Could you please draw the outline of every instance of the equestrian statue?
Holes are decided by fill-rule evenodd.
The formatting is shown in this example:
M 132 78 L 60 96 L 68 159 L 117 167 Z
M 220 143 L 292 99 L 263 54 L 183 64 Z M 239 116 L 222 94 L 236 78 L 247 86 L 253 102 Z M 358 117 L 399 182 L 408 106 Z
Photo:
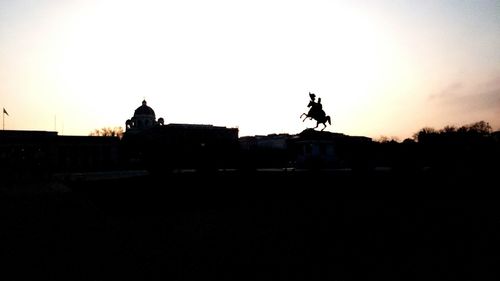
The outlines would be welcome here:
M 306 113 L 302 113 L 300 117 L 301 119 L 303 115 L 307 116 L 303 119 L 303 122 L 308 118 L 316 120 L 317 124 L 313 129 L 316 129 L 319 125 L 320 124 L 324 124 L 324 128 L 320 131 L 322 131 L 327 127 L 326 123 L 327 121 L 330 126 L 331 124 L 331 119 L 329 115 L 328 117 L 322 108 L 321 99 L 319 97 L 317 102 L 315 101 L 316 97 L 317 96 L 313 93 L 309 92 L 310 100 L 310 101 L 307 107 L 311 107 L 310 108 L 307 114 Z

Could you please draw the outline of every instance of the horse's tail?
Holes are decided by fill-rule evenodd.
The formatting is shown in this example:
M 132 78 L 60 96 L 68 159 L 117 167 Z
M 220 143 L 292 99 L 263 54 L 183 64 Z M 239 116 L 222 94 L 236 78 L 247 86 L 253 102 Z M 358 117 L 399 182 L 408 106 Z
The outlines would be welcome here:
M 329 125 L 331 125 L 331 120 L 330 116 L 326 116 L 327 122 L 328 120 Z

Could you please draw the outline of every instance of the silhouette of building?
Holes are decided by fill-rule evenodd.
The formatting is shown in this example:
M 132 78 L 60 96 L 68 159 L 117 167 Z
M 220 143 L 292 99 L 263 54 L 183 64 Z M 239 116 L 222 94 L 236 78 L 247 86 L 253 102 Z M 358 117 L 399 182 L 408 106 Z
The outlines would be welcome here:
M 6 130 L 0 132 L 0 174 L 7 178 L 25 180 L 46 178 L 55 173 L 98 171 L 113 169 L 118 166 L 118 149 L 119 139 L 115 137 L 66 136 L 58 136 L 57 132 L 41 131 L 20 131 Z
M 210 125 L 194 124 L 170 124 L 164 125 L 164 121 L 161 117 L 156 122 L 154 110 L 143 101 L 143 105 L 136 109 L 132 118 L 126 121 L 127 127 L 121 144 L 122 157 L 129 167 L 136 168 L 146 168 L 152 170 L 165 170 L 191 168 L 198 169 L 210 169 L 234 166 L 238 152 L 238 129 Z
M 57 171 L 63 172 L 80 171 L 99 171 L 114 170 L 120 168 L 119 157 L 119 137 L 87 136 L 58 136 L 56 144 L 57 158 Z
M 350 136 L 338 133 L 316 131 L 311 129 L 308 129 L 292 137 L 289 142 L 290 147 L 290 151 L 293 151 L 293 158 L 294 166 L 300 168 L 357 168 L 362 166 L 371 165 L 366 161 L 371 158 L 372 146 L 373 143 L 371 139 L 366 137 Z
M 291 136 L 288 134 L 271 134 L 264 136 L 265 135 L 247 136 L 239 138 L 241 148 L 245 150 L 258 149 L 272 149 L 283 150 L 287 149 L 287 141 Z
M 309 129 L 296 135 L 282 134 L 271 134 L 266 136 L 240 137 L 240 142 L 242 162 L 246 168 L 282 168 L 289 167 L 310 169 L 335 168 L 356 168 L 363 165 L 368 165 L 367 160 L 371 157 L 372 139 L 365 137 L 348 136 L 343 134 L 317 131 Z
M 293 157 L 290 155 L 289 148 L 289 141 L 292 135 L 286 134 L 272 134 L 268 135 L 247 136 L 239 139 L 241 152 L 240 153 L 241 160 L 240 162 L 243 168 L 281 168 L 289 166 Z

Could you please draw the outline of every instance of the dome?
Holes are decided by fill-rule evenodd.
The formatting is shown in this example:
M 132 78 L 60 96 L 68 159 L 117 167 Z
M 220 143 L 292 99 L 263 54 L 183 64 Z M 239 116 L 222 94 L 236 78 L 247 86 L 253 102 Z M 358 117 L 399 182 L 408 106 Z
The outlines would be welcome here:
M 145 100 L 143 100 L 142 105 L 135 110 L 134 115 L 134 116 L 141 115 L 150 115 L 155 116 L 155 112 L 154 111 L 151 107 L 147 106 L 147 104 Z
M 147 106 L 147 102 L 143 99 L 142 105 L 135 110 L 132 118 L 127 120 L 125 123 L 126 128 L 126 132 L 136 133 L 141 131 L 147 129 L 157 126 L 161 126 L 164 125 L 164 121 L 162 117 L 156 122 L 155 112 L 151 107 Z

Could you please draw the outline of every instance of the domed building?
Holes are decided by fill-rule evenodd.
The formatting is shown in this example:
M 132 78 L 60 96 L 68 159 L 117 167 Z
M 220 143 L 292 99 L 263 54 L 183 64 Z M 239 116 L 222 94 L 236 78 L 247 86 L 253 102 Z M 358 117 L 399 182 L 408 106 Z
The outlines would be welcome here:
M 136 109 L 132 118 L 126 121 L 126 130 L 121 141 L 122 158 L 126 160 L 128 165 L 134 169 L 148 169 L 158 171 L 176 169 L 212 169 L 233 166 L 239 149 L 238 134 L 238 128 L 229 128 L 204 124 L 184 124 L 174 123 L 164 124 L 164 118 L 156 118 L 155 112 L 144 99 L 141 106 Z
M 137 132 L 154 127 L 155 126 L 164 124 L 163 118 L 159 118 L 157 122 L 156 118 L 155 113 L 153 109 L 147 105 L 147 101 L 143 100 L 142 105 L 135 110 L 132 118 L 126 121 L 126 132 Z

